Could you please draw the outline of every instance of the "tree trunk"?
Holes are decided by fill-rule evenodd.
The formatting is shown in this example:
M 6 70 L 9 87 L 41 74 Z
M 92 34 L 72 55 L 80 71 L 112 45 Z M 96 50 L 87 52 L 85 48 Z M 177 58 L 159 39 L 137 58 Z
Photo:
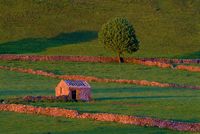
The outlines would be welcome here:
M 122 58 L 120 53 L 118 53 L 118 62 L 120 63 L 124 63 L 124 61 L 123 56 Z

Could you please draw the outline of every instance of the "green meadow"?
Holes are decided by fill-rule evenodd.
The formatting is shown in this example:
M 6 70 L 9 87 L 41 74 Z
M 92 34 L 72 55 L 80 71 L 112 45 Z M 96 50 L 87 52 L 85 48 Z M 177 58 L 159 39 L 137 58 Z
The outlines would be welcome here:
M 0 61 L 0 65 L 5 66 L 22 68 L 27 69 L 42 70 L 47 72 L 51 72 L 58 75 L 76 75 L 95 76 L 101 78 L 125 79 L 141 80 L 156 81 L 164 83 L 173 83 L 189 85 L 200 85 L 200 73 L 196 72 L 192 72 L 179 70 L 169 69 L 164 69 L 156 67 L 152 67 L 134 64 L 129 64 L 107 63 L 94 63 L 72 62 L 63 62 L 59 61 L 49 62 L 40 61 L 36 62 L 16 61 Z
M 171 0 L 154 0 L 150 1 L 144 0 L 130 0 L 126 1 L 118 0 L 89 0 L 85 1 L 77 0 L 61 0 L 55 2 L 54 0 L 0 0 L 0 54 L 5 54 L 9 53 L 14 54 L 30 54 L 53 55 L 83 55 L 106 56 L 114 56 L 116 55 L 107 51 L 98 42 L 97 36 L 101 26 L 111 18 L 118 16 L 127 17 L 134 26 L 137 36 L 140 41 L 140 50 L 132 55 L 126 55 L 132 57 L 156 57 L 179 58 L 199 58 L 200 45 L 200 8 L 199 10 L 200 1 L 188 0 L 179 0 L 175 1 Z
M 90 112 L 94 113 L 101 112 L 123 114 L 130 115 L 154 117 L 155 118 L 168 119 L 181 121 L 196 122 L 200 122 L 200 115 L 198 114 L 200 111 L 199 105 L 200 101 L 199 90 L 169 88 L 137 86 L 128 84 L 102 83 L 90 83 L 93 88 L 92 93 L 93 101 L 86 103 L 82 102 L 52 103 L 31 103 L 31 105 L 46 107 L 46 106 L 55 107 L 60 107 L 68 109 L 73 109 L 77 110 L 81 112 Z M 0 70 L 0 78 L 3 79 L 0 86 L 0 98 L 6 99 L 7 98 L 20 96 L 33 95 L 35 96 L 40 95 L 55 95 L 55 87 L 59 81 L 58 79 L 47 78 L 42 76 L 38 76 L 27 74 Z
M 189 134 L 187 133 L 179 132 L 167 130 L 166 129 L 150 128 L 146 128 L 130 125 L 123 125 L 115 123 L 105 122 L 101 122 L 83 119 L 79 120 L 62 118 L 58 117 L 57 118 L 51 117 L 40 116 L 32 115 L 22 114 L 7 112 L 0 112 L 0 116 L 1 120 L 0 124 L 1 126 L 0 133 L 3 134 L 86 134 L 90 133 L 101 134 L 103 133 L 108 134 L 113 133 L 117 134 L 126 133 L 136 134 L 141 133 L 149 133 L 153 134 L 157 133 L 168 134 L 166 133 L 179 134 Z

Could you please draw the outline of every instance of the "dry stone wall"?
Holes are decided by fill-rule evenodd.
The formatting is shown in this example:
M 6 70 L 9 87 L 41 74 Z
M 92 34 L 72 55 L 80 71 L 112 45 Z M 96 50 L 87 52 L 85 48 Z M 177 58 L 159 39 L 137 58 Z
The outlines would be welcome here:
M 94 62 L 105 63 L 118 62 L 118 59 L 113 57 L 109 57 L 93 56 L 48 56 L 30 55 L 14 55 L 8 54 L 6 55 L 0 55 L 0 60 L 13 60 L 32 61 L 57 61 L 76 62 Z M 194 63 L 196 64 L 200 64 L 200 59 L 167 59 L 149 58 L 125 58 L 124 61 L 125 63 L 129 63 L 140 64 L 148 66 L 156 66 L 162 68 L 171 68 L 181 70 L 183 70 L 195 72 L 200 72 L 200 67 L 186 66 L 182 65 L 174 68 L 171 63 L 175 64 L 179 64 L 183 63 L 188 64 Z
M 181 70 L 185 70 L 193 72 L 200 72 L 200 67 L 191 66 L 179 65 L 176 67 L 176 69 Z
M 146 61 L 152 61 L 166 63 L 181 64 L 200 64 L 200 59 L 176 59 L 162 58 L 140 58 L 141 60 Z
M 118 79 L 114 79 L 100 78 L 92 76 L 73 75 L 57 75 L 53 73 L 46 72 L 41 70 L 26 69 L 20 68 L 15 68 L 3 66 L 0 66 L 0 69 L 3 69 L 13 71 L 25 73 L 27 73 L 31 74 L 44 76 L 54 78 L 61 79 L 78 80 L 82 80 L 90 82 L 96 82 L 113 83 L 118 83 L 133 84 L 145 86 L 149 86 L 164 87 L 181 88 L 196 89 L 200 90 L 200 86 L 198 86 L 182 85 L 171 83 L 162 83 L 153 81 L 141 80 L 134 80 Z
M 156 119 L 152 118 L 145 118 L 133 116 L 123 115 L 116 114 L 100 113 L 82 113 L 82 114 L 75 110 L 70 110 L 59 108 L 52 108 L 46 107 L 48 108 L 36 107 L 28 105 L 16 104 L 0 104 L 0 111 L 9 111 L 14 112 L 31 114 L 42 115 L 59 117 L 70 118 L 87 119 L 91 119 L 101 121 L 116 122 L 124 124 L 131 124 L 141 126 L 147 126 L 154 127 L 165 128 L 173 130 L 181 131 L 185 131 L 200 132 L 200 123 L 195 123 L 177 122 L 173 121 Z
M 0 57 L 1 60 L 20 60 L 37 61 L 59 61 L 57 60 L 64 61 L 72 61 L 89 62 L 118 62 L 118 59 L 113 57 L 109 57 L 95 56 L 53 56 L 35 55 L 26 55 L 8 54 L 1 54 Z M 188 64 L 200 64 L 200 59 L 176 59 L 158 58 L 125 58 L 125 61 L 130 62 L 130 61 L 139 60 L 144 62 L 147 61 L 157 62 L 166 63 L 183 64 L 181 63 Z

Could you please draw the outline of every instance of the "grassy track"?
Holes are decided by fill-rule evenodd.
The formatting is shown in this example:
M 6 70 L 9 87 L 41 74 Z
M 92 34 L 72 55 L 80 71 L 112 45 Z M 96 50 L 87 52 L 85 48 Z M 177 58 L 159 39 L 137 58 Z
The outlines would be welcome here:
M 90 83 L 93 88 L 92 93 L 95 100 L 89 103 L 78 102 L 78 103 L 73 102 L 63 103 L 32 103 L 32 105 L 41 106 L 61 107 L 63 108 L 79 110 L 81 112 L 103 112 L 125 114 L 129 115 L 146 116 L 157 118 L 175 120 L 181 121 L 196 122 L 200 122 L 199 108 L 200 98 L 199 94 L 200 90 L 180 89 L 165 88 L 147 87 L 137 86 L 125 84 L 108 84 L 94 83 Z M 4 80 L 0 84 L 0 98 L 4 98 L 16 96 L 33 95 L 54 95 L 54 89 L 59 80 L 46 78 L 39 76 L 32 75 L 20 73 L 5 71 L 0 70 L 0 78 Z
M 103 0 L 90 0 L 84 1 L 62 0 L 57 1 L 51 0 L 17 0 L 13 1 L 9 0 L 0 0 L 0 53 L 24 53 L 55 55 L 98 55 L 111 56 L 113 53 L 106 52 L 98 42 L 97 39 L 97 33 L 103 24 L 112 17 L 119 16 L 126 16 L 134 25 L 136 32 L 141 43 L 141 50 L 130 56 L 141 57 L 165 57 L 188 58 L 199 58 L 200 54 L 200 49 L 199 45 L 200 41 L 200 18 L 199 1 L 187 0 L 180 0 L 176 1 L 168 0 L 163 1 L 159 0 L 148 1 L 144 0 L 139 1 Z
M 0 65 L 5 66 L 16 67 L 27 68 L 31 68 L 37 70 L 43 70 L 48 72 L 52 72 L 56 74 L 62 75 L 64 74 L 75 75 L 84 75 L 95 76 L 103 78 L 125 79 L 147 80 L 151 81 L 155 81 L 169 83 L 185 84 L 190 85 L 200 85 L 200 73 L 168 69 L 163 69 L 156 67 L 150 67 L 141 65 L 127 64 L 121 64 L 113 63 L 109 64 L 97 63 L 90 63 L 68 62 L 36 62 L 14 61 L 0 61 Z

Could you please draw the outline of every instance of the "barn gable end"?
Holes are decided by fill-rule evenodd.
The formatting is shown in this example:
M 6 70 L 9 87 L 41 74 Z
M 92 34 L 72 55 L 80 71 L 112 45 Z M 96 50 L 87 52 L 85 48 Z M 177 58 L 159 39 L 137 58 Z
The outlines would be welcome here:
M 68 94 L 69 90 L 69 88 L 66 84 L 64 80 L 61 80 L 58 85 L 57 85 L 55 90 L 56 96 L 60 96 Z

